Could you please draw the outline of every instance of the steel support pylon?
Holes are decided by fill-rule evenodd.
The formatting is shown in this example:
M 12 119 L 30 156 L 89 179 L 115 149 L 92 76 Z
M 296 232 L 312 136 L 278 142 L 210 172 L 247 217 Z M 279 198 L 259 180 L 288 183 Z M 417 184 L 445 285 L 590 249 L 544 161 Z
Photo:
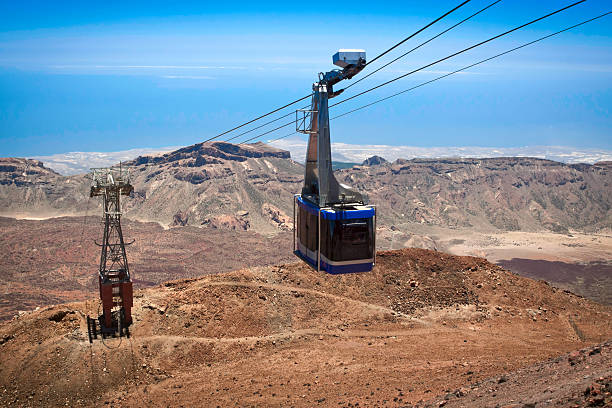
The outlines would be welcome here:
M 98 317 L 101 336 L 129 335 L 128 328 L 132 322 L 131 309 L 133 305 L 133 291 L 125 245 L 121 225 L 121 196 L 129 196 L 134 189 L 130 183 L 128 169 L 120 167 L 117 168 L 109 168 L 93 169 L 90 197 L 101 196 L 103 201 L 103 219 L 104 229 L 102 243 L 98 244 L 101 248 L 99 271 L 99 288 L 102 307 L 102 314 Z M 89 339 L 96 338 L 97 333 L 92 334 L 90 329 Z M 95 323 L 92 330 L 96 331 Z

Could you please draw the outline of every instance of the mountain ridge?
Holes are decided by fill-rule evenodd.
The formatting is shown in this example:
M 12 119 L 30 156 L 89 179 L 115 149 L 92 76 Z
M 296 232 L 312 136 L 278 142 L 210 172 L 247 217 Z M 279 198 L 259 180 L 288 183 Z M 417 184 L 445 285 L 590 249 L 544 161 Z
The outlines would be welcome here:
M 612 186 L 612 175 L 607 161 L 595 164 L 566 164 L 538 158 L 518 158 L 448 159 L 397 159 L 393 163 L 375 159 L 376 165 L 359 165 L 335 171 L 338 180 L 366 193 L 372 203 L 379 207 L 381 225 L 403 228 L 411 224 L 441 225 L 453 228 L 463 227 L 496 230 L 548 230 L 565 233 L 570 229 L 593 231 L 612 229 L 612 198 L 606 193 Z M 270 147 L 264 144 L 238 145 L 222 142 L 210 142 L 198 144 L 155 156 L 142 156 L 124 164 L 131 167 L 135 194 L 125 201 L 126 217 L 170 225 L 190 225 L 217 224 L 221 227 L 253 229 L 266 234 L 291 227 L 287 219 L 292 212 L 291 196 L 301 190 L 303 166 L 291 160 L 289 152 Z M 13 167 L 0 167 L 0 203 L 4 205 L 1 214 L 6 216 L 81 215 L 100 206 L 87 198 L 88 181 L 84 175 L 62 176 L 54 172 L 31 174 L 27 177 L 19 173 L 17 163 L 25 159 L 1 159 L 0 164 L 10 160 Z
M 520 148 L 466 147 L 421 147 L 399 146 L 363 145 L 353 145 L 342 143 L 332 143 L 332 158 L 334 162 L 342 162 L 359 163 L 374 155 L 384 156 L 388 161 L 393 161 L 399 158 L 438 158 L 461 157 L 537 157 L 567 163 L 584 163 L 591 164 L 612 159 L 612 150 L 555 146 L 528 146 Z M 33 156 L 29 158 L 40 160 L 47 166 L 64 175 L 72 175 L 84 173 L 91 167 L 107 167 L 122 161 L 130 161 L 138 156 L 153 155 L 170 152 L 181 148 L 177 146 L 168 146 L 157 148 L 137 148 L 128 150 L 111 152 L 73 152 L 61 153 L 44 156 Z M 283 139 L 270 144 L 291 152 L 291 157 L 298 162 L 303 162 L 306 146 L 303 141 L 287 140 Z

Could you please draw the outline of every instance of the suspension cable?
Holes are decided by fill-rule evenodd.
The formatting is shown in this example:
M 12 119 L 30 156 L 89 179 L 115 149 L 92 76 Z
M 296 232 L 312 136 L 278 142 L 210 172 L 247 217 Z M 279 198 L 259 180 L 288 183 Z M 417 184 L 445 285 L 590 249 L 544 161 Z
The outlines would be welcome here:
M 472 0 L 465 0 L 460 4 L 418 30 L 377 56 L 366 64 L 366 66 L 394 49 L 444 18 L 471 1 Z M 304 97 L 277 109 L 234 128 L 206 140 L 203 142 L 208 142 L 256 121 L 272 114 L 309 97 L 312 96 L 312 93 Z M 228 142 L 253 131 L 261 128 L 269 124 L 277 121 L 281 119 L 292 115 L 293 111 L 291 113 L 284 115 L 266 123 L 234 136 L 225 141 Z M 301 109 L 307 108 L 309 106 L 306 106 Z
M 411 49 L 410 50 L 368 74 L 351 83 L 343 89 L 346 90 L 369 77 L 379 71 L 383 69 L 402 58 L 425 45 L 455 28 L 488 9 L 501 1 L 502 0 L 496 0 L 480 10 L 457 23 L 424 42 Z
M 412 87 L 380 99 L 338 115 L 330 119 L 331 120 L 336 119 L 349 114 L 373 105 L 403 94 L 444 78 L 461 72 L 476 66 L 492 60 L 515 51 L 544 40 L 570 30 L 577 27 L 588 23 L 603 17 L 612 13 L 611 11 L 605 13 L 590 19 L 550 34 L 539 38 L 493 56 L 482 60 L 446 74 L 440 76 Z
M 270 130 L 264 133 L 254 136 L 239 143 L 240 144 L 244 144 L 260 137 L 281 129 L 296 123 L 295 119 L 294 121 L 285 124 Z
M 500 34 L 478 43 L 433 62 L 414 70 L 378 85 L 331 105 L 330 107 L 336 106 L 387 85 L 408 76 L 425 69 L 444 61 L 468 51 L 502 37 L 520 29 L 535 23 L 551 16 L 559 13 L 586 1 L 587 0 L 580 0 L 567 6 L 526 23 Z
M 380 99 L 330 118 L 332 120 L 342 117 L 395 97 L 447 77 L 461 72 L 476 66 L 510 53 L 552 37 L 575 28 L 612 14 L 612 10 L 605 13 L 550 34 L 539 38 L 493 56 L 479 61 L 449 73 L 440 76 L 412 87 Z M 268 143 L 272 143 L 298 133 L 296 131 L 291 133 L 269 141 Z
M 233 131 L 243 127 L 249 124 L 268 116 L 281 110 L 287 107 L 299 102 L 312 96 L 312 93 L 296 100 L 276 109 L 258 117 L 242 124 L 208 139 L 206 139 L 203 143 L 213 140 Z
M 270 124 L 278 121 L 281 119 L 291 116 L 295 114 L 293 111 L 289 113 L 267 122 L 261 125 L 241 133 L 225 140 L 225 142 L 229 142 L 239 137 L 266 126 Z M 311 105 L 306 105 L 301 108 L 301 109 L 305 109 L 309 107 Z
M 388 53 L 410 39 L 442 19 L 471 1 L 472 0 L 467 0 L 457 6 L 436 19 L 425 26 L 391 47 L 382 53 L 377 56 L 373 59 L 365 64 L 365 67 Z
M 447 56 L 402 75 L 354 95 L 329 106 L 331 108 L 351 100 L 401 79 L 430 67 L 444 61 L 497 39 L 507 35 L 520 29 L 559 13 L 586 1 L 587 0 L 580 0 L 567 6 L 550 13 L 490 38 Z M 285 124 L 268 131 L 245 140 L 238 144 L 243 144 L 275 131 L 296 123 L 296 119 Z

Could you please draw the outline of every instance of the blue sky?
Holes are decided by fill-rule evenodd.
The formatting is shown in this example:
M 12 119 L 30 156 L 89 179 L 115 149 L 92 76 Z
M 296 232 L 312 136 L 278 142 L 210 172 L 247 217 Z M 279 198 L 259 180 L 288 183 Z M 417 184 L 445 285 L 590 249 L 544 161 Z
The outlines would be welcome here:
M 330 57 L 339 48 L 365 48 L 370 59 L 461 1 L 427 1 L 326 3 L 311 7 L 299 2 L 179 2 L 84 2 L 0 1 L 0 156 L 33 156 L 75 151 L 110 151 L 197 143 L 253 117 L 309 93 L 318 72 L 334 68 Z M 601 20 L 367 109 L 332 122 L 332 138 L 335 142 L 423 146 L 493 146 L 558 145 L 612 149 L 612 16 Z M 347 91 L 339 100 L 571 3 L 567 1 L 530 1 L 504 0 L 487 11 Z M 332 116 L 411 86 L 612 9 L 609 0 L 590 0 L 564 13 L 335 108 Z M 492 2 L 473 0 L 465 6 L 381 60 L 382 64 Z M 281 131 L 262 137 L 263 141 L 289 133 Z

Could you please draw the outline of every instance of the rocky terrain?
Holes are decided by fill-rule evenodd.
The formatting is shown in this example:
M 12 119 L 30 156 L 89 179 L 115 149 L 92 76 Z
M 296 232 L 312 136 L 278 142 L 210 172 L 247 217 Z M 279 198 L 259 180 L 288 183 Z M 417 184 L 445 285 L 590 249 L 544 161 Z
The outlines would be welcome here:
M 568 233 L 561 234 L 550 231 L 479 231 L 469 227 L 455 228 L 427 225 L 411 224 L 402 228 L 396 226 L 388 227 L 383 226 L 377 229 L 377 246 L 382 249 L 397 249 L 407 247 L 415 247 L 433 249 L 457 255 L 466 255 L 482 257 L 518 274 L 535 279 L 543 279 L 555 286 L 584 296 L 603 304 L 612 305 L 612 235 L 608 234 L 590 234 L 572 230 Z
M 493 158 L 489 159 L 423 159 L 405 160 L 399 159 L 392 163 L 356 167 L 350 170 L 341 170 L 336 174 L 340 180 L 368 193 L 372 202 L 377 204 L 383 224 L 400 226 L 407 223 L 415 223 L 453 227 L 470 227 L 478 230 L 487 229 L 532 231 L 543 230 L 566 233 L 569 228 L 585 231 L 610 230 L 612 226 L 612 197 L 609 193 L 612 188 L 612 170 L 608 163 L 569 165 L 546 160 L 529 158 Z
M 392 163 L 375 156 L 354 167 L 336 171 L 338 179 L 367 193 L 378 208 L 377 248 L 382 249 L 417 247 L 485 257 L 527 276 L 545 280 L 609 305 L 612 285 L 609 254 L 612 242 L 608 236 L 612 223 L 611 169 L 609 161 L 591 165 L 569 165 L 540 159 L 520 158 L 420 160 L 397 160 Z M 130 167 L 135 192 L 123 202 L 129 238 L 137 241 L 127 252 L 139 285 L 148 285 L 200 273 L 213 273 L 247 266 L 268 264 L 291 259 L 292 195 L 300 190 L 304 167 L 290 159 L 288 152 L 260 144 L 244 145 L 216 142 L 198 144 L 160 155 L 144 156 L 123 164 Z M 6 254 L 2 274 L 4 291 L 0 298 L 0 318 L 10 318 L 19 310 L 82 298 L 95 289 L 95 274 L 98 255 L 92 241 L 100 235 L 99 217 L 101 210 L 100 200 L 89 198 L 89 180 L 86 175 L 63 177 L 35 160 L 0 158 L 0 215 L 22 218 L 74 217 L 43 221 L 1 221 L 3 230 L 2 249 Z M 73 276 L 70 290 L 58 284 Z M 201 262 L 207 267 L 196 269 L 186 265 Z M 564 273 L 559 272 L 556 262 L 562 262 Z
M 553 359 L 492 378 L 454 390 L 417 406 L 428 407 L 483 407 L 500 406 L 524 408 L 553 406 L 574 407 L 605 407 L 612 406 L 612 375 L 610 365 L 612 354 L 612 342 L 607 342 L 571 352 Z
M 207 225 L 218 228 L 247 230 L 251 229 L 264 233 L 288 230 L 287 215 L 292 213 L 291 197 L 297 190 L 302 171 L 301 166 L 290 160 L 288 152 L 275 149 L 259 143 L 245 146 L 219 142 L 195 145 L 162 155 L 141 157 L 124 164 L 131 167 L 131 181 L 134 186 L 134 194 L 124 202 L 125 216 L 136 220 L 158 222 L 165 226 L 174 225 Z M 37 161 L 22 159 L 0 159 L 0 201 L 2 208 L 0 215 L 23 218 L 41 218 L 55 216 L 98 214 L 101 210 L 101 202 L 89 198 L 89 179 L 84 175 L 64 177 L 44 167 Z
M 236 406 L 405 406 L 433 404 L 437 406 L 567 406 L 568 399 L 580 407 L 607 395 L 612 368 L 609 342 L 594 349 L 612 336 L 611 309 L 535 280 L 517 276 L 481 258 L 460 257 L 419 249 L 379 252 L 375 269 L 370 273 L 333 276 L 315 272 L 301 263 L 249 268 L 192 279 L 178 280 L 136 291 L 132 337 L 87 343 L 85 316 L 97 313 L 98 301 L 91 300 L 41 308 L 0 324 L 0 404 L 4 406 Z M 584 352 L 562 355 L 582 348 Z
M 45 220 L 18 220 L 0 217 L 0 251 L 3 255 L 0 259 L 0 321 L 12 318 L 18 312 L 48 305 L 92 298 L 97 298 L 100 249 L 95 245 L 94 240 L 101 241 L 101 216 L 56 218 Z M 136 288 L 152 286 L 169 280 L 229 271 L 249 266 L 270 265 L 294 259 L 291 250 L 291 234 L 286 232 L 267 237 L 251 231 L 236 231 L 208 227 L 198 228 L 190 226 L 165 229 L 158 224 L 123 220 L 123 232 L 127 242 L 135 242 L 127 247 L 128 260 L 133 281 Z
M 612 171 L 609 163 L 585 164 L 565 164 L 541 159 L 523 158 L 397 160 L 391 163 L 374 156 L 362 165 L 336 171 L 340 180 L 368 194 L 371 203 L 378 205 L 380 225 L 409 231 L 416 225 L 468 228 L 480 231 L 549 231 L 566 234 L 570 230 L 589 232 L 612 231 Z M 266 233 L 289 229 L 292 212 L 292 195 L 300 191 L 304 167 L 290 159 L 289 152 L 272 148 L 263 144 L 241 145 L 219 142 L 211 142 L 187 147 L 162 155 L 140 157 L 126 164 L 132 168 L 133 196 L 125 202 L 127 218 L 158 222 L 164 225 L 209 225 L 221 228 L 251 230 Z M 41 217 L 98 213 L 99 203 L 88 199 L 88 180 L 84 175 L 64 177 L 42 166 L 40 162 L 22 159 L 0 159 L 0 215 L 22 217 Z
M 612 262 L 608 261 L 593 262 L 573 264 L 557 261 L 535 260 L 531 259 L 513 258 L 514 259 L 500 261 L 499 264 L 522 275 L 536 279 L 542 279 L 553 283 L 555 286 L 565 288 L 575 293 L 584 295 L 603 304 L 612 305 Z
M 68 176 L 63 176 L 44 166 L 42 162 L 36 160 L 16 158 L 0 158 L 0 215 L 15 217 L 22 217 L 43 218 L 51 216 L 80 214 L 86 212 L 89 202 L 88 198 L 89 194 L 88 186 L 90 182 L 86 175 Z
M 336 276 L 315 273 L 291 255 L 292 194 L 300 190 L 303 167 L 291 160 L 287 152 L 259 144 L 207 143 L 129 161 L 135 193 L 124 202 L 123 230 L 128 243 L 128 258 L 136 289 L 132 337 L 87 343 L 85 316 L 98 314 L 97 280 L 101 203 L 89 198 L 89 179 L 84 175 L 63 177 L 33 159 L 0 159 L 1 230 L 0 297 L 0 405 L 31 406 L 194 406 L 256 405 L 261 406 L 595 406 L 609 403 L 612 322 L 610 305 L 611 187 L 610 164 L 572 165 L 527 158 L 387 161 L 376 157 L 336 173 L 339 180 L 367 192 L 379 210 L 378 248 L 399 249 L 380 252 L 373 273 Z M 484 256 L 536 280 L 519 276 L 478 257 L 460 257 L 437 251 Z M 563 289 L 569 289 L 602 303 L 596 303 Z

